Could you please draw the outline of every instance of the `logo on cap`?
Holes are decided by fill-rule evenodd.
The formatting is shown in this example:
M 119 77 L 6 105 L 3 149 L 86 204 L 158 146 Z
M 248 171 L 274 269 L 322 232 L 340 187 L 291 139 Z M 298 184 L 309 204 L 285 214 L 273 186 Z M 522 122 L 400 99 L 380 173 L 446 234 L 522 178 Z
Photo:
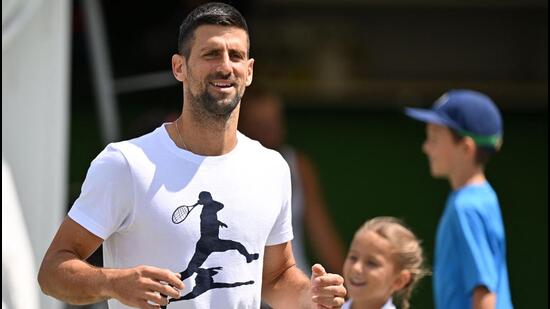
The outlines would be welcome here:
M 449 101 L 449 95 L 446 93 L 445 93 L 435 102 L 433 107 L 434 109 L 438 109 L 440 108 Z

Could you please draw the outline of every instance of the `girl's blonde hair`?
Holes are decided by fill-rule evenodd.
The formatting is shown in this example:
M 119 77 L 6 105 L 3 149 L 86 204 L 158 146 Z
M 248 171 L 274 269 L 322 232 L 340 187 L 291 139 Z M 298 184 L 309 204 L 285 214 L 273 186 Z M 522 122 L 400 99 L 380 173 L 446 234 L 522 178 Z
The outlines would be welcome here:
M 411 276 L 410 281 L 400 290 L 395 293 L 396 297 L 401 300 L 401 309 L 408 309 L 410 306 L 409 300 L 413 290 L 421 278 L 431 273 L 424 265 L 423 251 L 421 246 L 421 242 L 409 228 L 399 219 L 392 217 L 376 217 L 364 223 L 357 233 L 366 231 L 370 231 L 375 233 L 389 241 L 393 248 L 392 255 L 399 271 L 406 270 L 410 272 Z

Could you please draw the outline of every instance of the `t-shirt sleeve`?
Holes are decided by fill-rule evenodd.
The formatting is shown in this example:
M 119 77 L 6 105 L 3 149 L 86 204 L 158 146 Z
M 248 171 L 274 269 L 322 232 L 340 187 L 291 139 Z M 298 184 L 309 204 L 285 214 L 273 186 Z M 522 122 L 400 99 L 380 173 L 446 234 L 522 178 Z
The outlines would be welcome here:
M 293 239 L 292 221 L 291 212 L 291 181 L 290 170 L 287 163 L 281 158 L 283 168 L 281 169 L 283 172 L 281 190 L 281 206 L 279 214 L 267 240 L 266 245 L 269 246 L 275 245 L 287 242 Z
M 69 217 L 95 235 L 105 240 L 114 233 L 122 230 L 129 225 L 133 217 L 133 191 L 133 182 L 129 166 L 123 154 L 112 145 L 108 145 L 92 162 L 88 171 L 81 189 L 81 194 L 75 202 L 68 214 Z
M 454 225 L 458 239 L 456 247 L 462 260 L 461 266 L 464 276 L 464 290 L 472 292 L 476 286 L 484 286 L 491 291 L 496 291 L 497 287 L 498 273 L 495 259 L 491 249 L 488 229 L 482 214 L 474 207 L 468 207 L 469 205 L 462 205 L 457 208 Z

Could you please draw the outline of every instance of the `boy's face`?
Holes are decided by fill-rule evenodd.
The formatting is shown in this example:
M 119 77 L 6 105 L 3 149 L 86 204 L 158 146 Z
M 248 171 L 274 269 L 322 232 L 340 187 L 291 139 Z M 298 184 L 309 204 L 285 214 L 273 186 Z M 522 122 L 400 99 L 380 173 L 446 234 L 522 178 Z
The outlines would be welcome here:
M 423 144 L 422 147 L 423 152 L 427 155 L 429 162 L 431 175 L 434 177 L 447 177 L 452 173 L 454 164 L 459 149 L 459 143 L 456 143 L 450 130 L 446 127 L 440 125 L 428 123 L 426 127 L 426 139 Z
M 357 304 L 383 305 L 393 293 L 401 288 L 400 281 L 400 273 L 392 256 L 392 246 L 388 240 L 373 232 L 368 231 L 360 231 L 354 238 L 344 264 L 343 274 L 349 297 Z

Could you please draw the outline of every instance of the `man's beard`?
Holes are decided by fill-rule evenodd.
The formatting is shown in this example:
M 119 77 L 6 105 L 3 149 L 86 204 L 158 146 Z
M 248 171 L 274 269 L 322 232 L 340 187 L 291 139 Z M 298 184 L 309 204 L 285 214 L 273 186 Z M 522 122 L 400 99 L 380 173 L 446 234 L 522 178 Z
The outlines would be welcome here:
M 195 96 L 191 93 L 192 100 L 197 103 L 200 107 L 202 109 L 212 116 L 228 119 L 231 114 L 236 107 L 239 103 L 241 99 L 241 95 L 237 92 L 233 98 L 227 98 L 219 99 L 213 96 L 205 89 L 202 93 L 197 96 Z M 228 100 L 228 102 L 222 102 Z
M 189 88 L 189 94 L 195 108 L 203 117 L 205 116 L 211 118 L 227 120 L 240 102 L 242 96 L 237 89 L 235 96 L 232 98 L 227 97 L 217 98 L 208 91 L 209 80 L 218 79 L 227 79 L 227 77 L 218 75 L 213 76 L 209 76 L 202 91 L 197 95 L 193 94 Z

